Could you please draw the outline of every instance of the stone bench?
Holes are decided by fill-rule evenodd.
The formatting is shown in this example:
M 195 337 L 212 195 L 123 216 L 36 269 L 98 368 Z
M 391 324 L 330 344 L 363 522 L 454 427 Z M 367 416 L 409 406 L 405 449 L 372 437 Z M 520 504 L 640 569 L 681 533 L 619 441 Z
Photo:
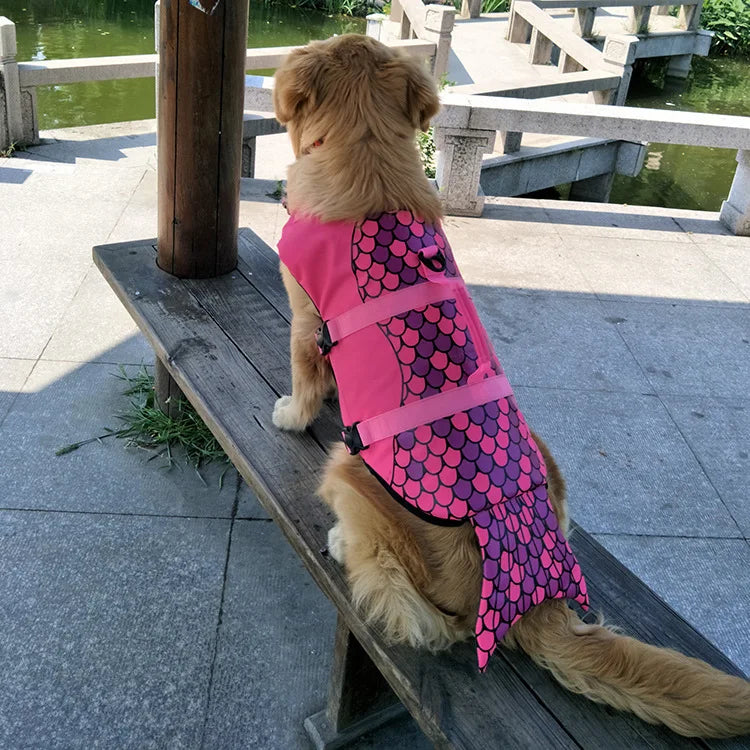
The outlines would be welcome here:
M 330 405 L 306 433 L 299 435 L 280 433 L 270 418 L 276 398 L 290 389 L 288 340 L 290 313 L 279 275 L 277 255 L 249 229 L 240 229 L 240 259 L 236 270 L 219 278 L 185 281 L 161 271 L 155 263 L 154 239 L 94 248 L 95 262 L 153 347 L 156 356 L 210 428 L 338 613 L 328 707 L 304 722 L 316 748 L 338 748 L 407 709 L 433 744 L 440 748 L 593 748 L 746 748 L 746 743 L 690 740 L 567 692 L 523 653 L 499 648 L 485 675 L 477 672 L 474 645 L 467 642 L 435 655 L 385 643 L 379 632 L 365 624 L 351 603 L 344 572 L 326 551 L 326 536 L 335 519 L 314 494 L 329 445 L 337 439 L 340 428 L 337 413 Z M 731 673 L 740 674 L 736 667 L 580 528 L 574 526 L 570 540 L 587 577 L 593 611 L 600 611 L 630 634 L 656 645 L 673 647 Z

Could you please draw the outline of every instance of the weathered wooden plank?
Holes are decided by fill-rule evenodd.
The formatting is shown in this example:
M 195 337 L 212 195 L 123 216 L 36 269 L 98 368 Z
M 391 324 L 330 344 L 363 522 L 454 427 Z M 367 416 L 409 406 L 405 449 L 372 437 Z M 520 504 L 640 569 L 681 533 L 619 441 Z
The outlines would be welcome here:
M 278 256 L 251 230 L 245 229 L 240 247 L 240 263 L 238 269 L 251 284 L 247 285 L 238 279 L 216 280 L 207 294 L 205 281 L 185 281 L 186 285 L 214 319 L 220 319 L 225 332 L 252 361 L 263 361 L 268 382 L 277 390 L 285 390 L 289 384 L 288 351 L 272 344 L 287 337 L 286 320 L 279 316 L 263 314 L 264 300 L 289 311 L 278 270 Z M 593 608 L 604 612 L 610 620 L 625 628 L 629 634 L 656 645 L 672 647 L 703 659 L 726 671 L 741 674 L 734 665 L 579 527 L 574 527 L 572 541 L 589 582 Z M 667 729 L 649 725 L 630 714 L 615 711 L 564 691 L 548 673 L 533 666 L 528 658 L 521 654 L 502 652 L 503 656 L 539 697 L 541 702 L 552 707 L 557 718 L 579 743 L 586 747 L 610 747 L 613 733 L 620 739 L 621 747 L 680 748 L 702 746 L 699 742 L 679 738 Z M 338 439 L 340 422 L 332 410 L 325 410 L 310 430 L 323 446 Z M 466 647 L 465 658 L 469 663 L 472 659 L 471 648 Z
M 321 552 L 332 516 L 313 496 L 325 452 L 310 434 L 286 435 L 277 431 L 269 420 L 277 393 L 266 381 L 264 362 L 250 363 L 188 289 L 188 284 L 157 269 L 152 244 L 127 243 L 95 249 L 94 260 L 178 383 L 302 559 L 321 588 L 329 596 L 356 637 L 436 747 L 451 748 L 499 747 L 570 748 L 578 747 L 545 706 L 500 659 L 495 660 L 485 676 L 478 675 L 473 650 L 467 647 L 436 656 L 417 653 L 406 647 L 386 646 L 379 634 L 364 625 L 349 601 L 347 586 L 340 567 Z M 237 273 L 202 282 L 207 291 L 227 283 L 247 283 Z

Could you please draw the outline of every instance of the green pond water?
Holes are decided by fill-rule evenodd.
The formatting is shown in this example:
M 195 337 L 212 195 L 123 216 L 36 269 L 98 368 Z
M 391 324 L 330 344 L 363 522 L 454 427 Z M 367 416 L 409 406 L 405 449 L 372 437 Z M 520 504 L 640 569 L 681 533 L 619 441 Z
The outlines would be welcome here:
M 727 197 L 736 166 L 736 149 L 722 149 L 651 143 L 644 167 L 636 179 L 617 175 L 611 197 L 611 202 L 703 210 L 719 210 L 722 201 Z M 695 57 L 693 61 L 693 71 L 688 82 L 675 82 L 663 79 L 663 67 L 653 64 L 633 79 L 626 104 L 630 106 L 750 116 L 750 60 Z
M 155 52 L 154 37 L 154 0 L 0 0 L 0 16 L 6 16 L 16 24 L 19 60 L 37 60 L 151 53 Z M 154 79 L 131 79 L 37 88 L 40 129 L 150 118 L 155 116 Z M 250 0 L 250 16 L 247 47 L 267 47 L 303 44 L 313 39 L 324 39 L 336 34 L 364 31 L 365 20 L 330 16 L 320 13 Z
M 154 51 L 152 0 L 0 0 L 0 13 L 16 23 L 20 61 L 149 53 Z M 735 150 L 650 144 L 646 164 L 638 178 L 616 177 L 612 202 L 709 210 L 717 210 L 728 193 L 735 167 Z M 664 82 L 658 66 L 653 65 L 633 79 L 628 104 L 632 106 L 750 115 L 750 61 L 743 60 L 695 58 L 693 73 L 688 83 Z M 41 129 L 154 117 L 154 84 L 152 79 L 136 79 L 38 88 L 38 109 Z M 267 5 L 259 0 L 251 0 L 248 47 L 265 47 L 298 44 L 343 33 L 364 30 L 364 20 L 336 17 L 280 5 Z

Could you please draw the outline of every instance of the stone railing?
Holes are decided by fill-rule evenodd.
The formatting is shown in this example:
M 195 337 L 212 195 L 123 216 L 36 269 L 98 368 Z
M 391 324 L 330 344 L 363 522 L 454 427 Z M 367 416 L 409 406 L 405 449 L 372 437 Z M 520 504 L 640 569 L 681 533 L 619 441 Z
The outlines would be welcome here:
M 479 185 L 484 154 L 493 152 L 497 133 L 517 133 L 524 132 L 598 138 L 636 142 L 653 142 L 738 149 L 738 168 L 728 197 L 721 209 L 721 221 L 736 234 L 750 237 L 750 117 L 628 107 L 604 107 L 594 104 L 578 104 L 555 100 L 525 99 L 496 96 L 470 96 L 450 92 L 441 94 L 441 110 L 432 122 L 438 152 L 436 182 L 447 214 L 481 216 L 484 204 L 484 196 Z M 271 112 L 273 79 L 256 77 L 247 81 L 245 108 Z
M 660 15 L 667 15 L 672 7 L 679 7 L 678 24 L 679 29 L 694 31 L 699 28 L 703 0 L 685 0 L 681 3 L 660 5 L 652 0 L 533 0 L 537 6 L 544 9 L 574 9 L 573 30 L 582 37 L 591 37 L 597 9 L 602 8 L 624 7 L 629 9 L 629 32 L 635 34 L 647 34 L 651 14 Z
M 390 18 L 397 40 L 409 40 L 416 39 L 435 44 L 435 52 L 431 62 L 432 73 L 436 79 L 440 79 L 448 70 L 452 32 L 454 26 L 456 11 L 452 5 L 424 5 L 422 0 L 392 0 Z M 373 29 L 368 29 L 368 34 L 380 38 Z
M 443 94 L 441 110 L 433 122 L 438 153 L 436 181 L 448 214 L 479 216 L 483 211 L 484 197 L 479 186 L 483 155 L 492 152 L 497 131 L 597 137 L 629 141 L 644 141 L 738 149 L 738 166 L 729 195 L 721 210 L 721 221 L 736 234 L 750 236 L 750 117 L 624 107 L 603 107 L 593 104 L 577 104 L 557 101 Z
M 602 52 L 571 30 L 566 28 L 534 2 L 527 0 L 514 0 L 511 9 L 507 37 L 509 41 L 519 43 L 529 42 L 529 61 L 533 64 L 549 64 L 554 47 L 559 48 L 558 67 L 560 73 L 569 74 L 584 71 L 616 74 L 619 79 L 617 86 L 608 91 L 592 91 L 594 103 L 624 104 L 632 74 L 632 65 L 635 59 L 635 48 L 638 38 L 624 35 L 608 37 Z
M 561 73 L 599 68 L 623 67 L 623 81 L 618 92 L 616 103 L 623 103 L 627 90 L 633 61 L 639 58 L 670 57 L 667 74 L 674 77 L 687 77 L 693 54 L 707 55 L 713 34 L 699 29 L 702 0 L 686 0 L 681 5 L 676 30 L 669 33 L 648 34 L 652 10 L 655 15 L 668 13 L 672 5 L 658 5 L 652 0 L 532 0 L 512 0 L 508 36 L 509 41 L 522 43 L 530 42 L 529 61 L 543 64 L 549 62 L 554 46 L 560 49 L 558 66 Z M 598 8 L 629 8 L 628 33 L 595 37 L 594 24 Z M 573 9 L 572 28 L 567 29 L 547 11 Z M 602 45 L 602 53 L 593 44 Z M 603 56 L 597 59 L 596 52 Z
M 158 55 L 152 54 L 23 62 L 18 62 L 15 25 L 9 19 L 0 16 L 0 150 L 12 144 L 27 145 L 38 142 L 39 131 L 35 89 L 39 86 L 59 85 L 97 81 L 155 77 Z M 246 70 L 276 69 L 295 47 L 248 48 L 246 62 Z M 404 49 L 407 54 L 423 59 L 434 61 L 437 56 L 438 45 L 434 42 L 416 39 L 390 41 L 390 45 Z M 250 118 L 245 125 L 246 137 L 274 132 L 266 127 L 257 132 L 259 124 Z

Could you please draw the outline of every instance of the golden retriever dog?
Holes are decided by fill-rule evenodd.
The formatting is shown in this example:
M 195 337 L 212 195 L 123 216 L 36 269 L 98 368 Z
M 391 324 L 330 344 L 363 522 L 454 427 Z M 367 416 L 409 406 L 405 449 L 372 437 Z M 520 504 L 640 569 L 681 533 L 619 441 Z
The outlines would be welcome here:
M 367 37 L 347 34 L 294 51 L 276 73 L 274 99 L 276 118 L 287 127 L 296 158 L 288 173 L 287 201 L 290 213 L 314 216 L 322 221 L 361 220 L 373 214 L 404 209 L 433 223 L 441 219 L 441 203 L 424 174 L 414 142 L 417 129 L 426 130 L 440 105 L 435 85 L 422 65 Z M 389 640 L 436 651 L 473 635 L 482 578 L 480 551 L 471 524 L 440 526 L 423 520 L 397 504 L 361 461 L 338 445 L 332 452 L 319 493 L 339 519 L 329 535 L 329 551 L 346 569 L 354 600 L 369 623 L 379 626 Z M 600 624 L 585 624 L 564 600 L 545 600 L 526 613 L 509 631 L 502 645 L 521 648 L 568 689 L 619 709 L 631 711 L 648 722 L 661 723 L 686 736 L 723 737 L 750 732 L 750 684 L 675 651 L 647 645 Z M 324 400 L 337 389 L 329 366 L 315 345 L 314 334 L 322 322 L 311 300 L 283 265 L 282 272 L 293 313 L 291 332 L 292 395 L 279 398 L 272 416 L 277 428 L 303 431 L 316 417 Z M 534 436 L 547 464 L 549 496 L 563 531 L 568 531 L 564 481 L 551 455 L 539 438 Z

